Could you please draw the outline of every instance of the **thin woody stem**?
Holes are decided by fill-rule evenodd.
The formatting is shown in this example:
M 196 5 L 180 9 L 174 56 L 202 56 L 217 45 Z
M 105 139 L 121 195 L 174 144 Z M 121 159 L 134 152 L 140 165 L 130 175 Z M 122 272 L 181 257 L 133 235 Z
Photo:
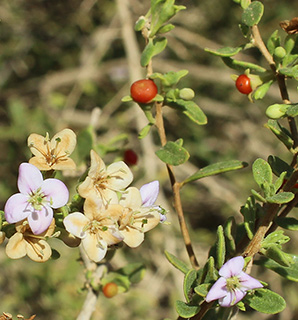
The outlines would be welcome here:
M 256 232 L 254 236 L 243 253 L 243 256 L 253 256 L 260 250 L 262 241 L 266 235 L 267 232 L 274 229 L 270 229 L 270 225 L 273 228 L 272 222 L 278 213 L 281 206 L 278 204 L 264 204 L 265 214 L 260 223 Z M 254 25 L 251 30 L 252 30 L 253 42 L 256 47 L 258 47 L 262 54 L 269 64 L 277 80 L 282 99 L 285 104 L 290 104 L 289 96 L 285 82 L 285 76 L 278 73 L 275 63 L 272 56 L 267 49 L 262 39 L 257 25 Z M 294 142 L 294 148 L 298 146 L 298 138 L 297 127 L 295 121 L 292 117 L 288 117 L 288 121 L 291 132 Z M 285 186 L 284 191 L 290 191 L 286 189 L 288 189 L 290 184 L 293 185 L 294 178 L 292 175 L 291 182 L 289 185 Z M 293 167 L 296 162 L 294 160 L 298 156 L 294 155 L 294 158 L 292 162 Z M 289 211 L 284 211 L 284 215 Z
M 173 170 L 173 166 L 166 164 L 167 168 L 172 187 L 174 200 L 174 207 L 177 213 L 181 231 L 184 241 L 185 245 L 191 264 L 193 268 L 197 269 L 199 268 L 199 264 L 196 258 L 192 245 L 190 237 L 184 215 L 181 201 L 180 192 L 181 184 L 177 181 Z M 155 124 L 158 130 L 159 135 L 162 147 L 167 143 L 162 112 L 162 107 L 163 107 L 162 103 L 155 103 L 156 111 L 156 122 Z

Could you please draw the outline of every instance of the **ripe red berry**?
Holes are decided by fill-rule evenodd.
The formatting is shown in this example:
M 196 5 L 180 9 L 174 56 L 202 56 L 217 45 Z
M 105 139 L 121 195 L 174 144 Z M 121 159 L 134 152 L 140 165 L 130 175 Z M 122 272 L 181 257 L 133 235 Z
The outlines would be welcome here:
M 247 75 L 243 74 L 242 74 L 237 78 L 236 83 L 236 87 L 238 90 L 240 92 L 244 94 L 248 94 L 252 92 L 252 89 L 250 83 L 250 79 Z
M 142 79 L 135 82 L 131 85 L 130 91 L 132 99 L 136 102 L 145 104 L 150 102 L 157 94 L 158 93 L 158 89 L 156 85 L 153 80 L 147 79 Z
M 118 292 L 118 288 L 117 284 L 113 282 L 108 282 L 110 283 L 105 284 L 102 289 L 102 291 L 105 297 L 110 298 L 114 297 Z
M 136 165 L 138 160 L 138 157 L 136 153 L 131 149 L 128 149 L 124 151 L 124 162 L 128 165 Z

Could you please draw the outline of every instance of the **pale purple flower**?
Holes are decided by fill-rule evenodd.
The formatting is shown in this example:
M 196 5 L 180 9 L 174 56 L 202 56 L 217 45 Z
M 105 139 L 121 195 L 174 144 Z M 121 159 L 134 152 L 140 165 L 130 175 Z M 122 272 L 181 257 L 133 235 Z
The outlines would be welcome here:
M 145 207 L 154 207 L 156 208 L 158 206 L 154 206 L 155 203 L 157 199 L 159 192 L 159 182 L 156 180 L 142 186 L 140 189 L 141 196 L 142 200 L 142 206 Z M 164 211 L 160 208 L 159 207 L 160 221 L 160 222 L 164 222 L 166 220 L 166 216 L 160 212 Z
M 19 166 L 18 187 L 20 192 L 13 195 L 6 202 L 4 210 L 5 214 L 5 218 L 8 223 L 15 223 L 27 218 L 30 228 L 34 234 L 40 234 L 47 230 L 51 223 L 53 218 L 53 209 L 59 208 L 65 205 L 69 198 L 69 193 L 67 188 L 63 182 L 57 179 L 51 178 L 44 180 L 42 175 L 38 168 L 31 164 L 27 163 L 23 163 Z
M 229 260 L 220 268 L 219 273 L 220 277 L 213 285 L 209 291 L 206 297 L 206 302 L 210 302 L 218 299 L 219 305 L 223 307 L 230 307 L 236 304 L 243 299 L 246 294 L 248 290 L 264 287 L 261 283 L 243 271 L 244 264 L 245 262 L 243 256 L 238 256 Z

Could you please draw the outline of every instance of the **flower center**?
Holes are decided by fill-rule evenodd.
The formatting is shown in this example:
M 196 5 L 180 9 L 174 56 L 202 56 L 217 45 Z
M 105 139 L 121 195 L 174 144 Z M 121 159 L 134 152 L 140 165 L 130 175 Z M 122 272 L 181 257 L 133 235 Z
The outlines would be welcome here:
M 38 189 L 34 192 L 31 193 L 29 198 L 28 201 L 32 206 L 35 210 L 39 211 L 43 208 L 45 204 L 50 203 L 45 196 L 42 191 L 40 187 L 39 189 Z
M 232 276 L 234 277 L 231 277 L 227 279 L 226 280 L 226 287 L 229 292 L 234 291 L 239 288 L 241 287 L 240 280 L 237 276 Z

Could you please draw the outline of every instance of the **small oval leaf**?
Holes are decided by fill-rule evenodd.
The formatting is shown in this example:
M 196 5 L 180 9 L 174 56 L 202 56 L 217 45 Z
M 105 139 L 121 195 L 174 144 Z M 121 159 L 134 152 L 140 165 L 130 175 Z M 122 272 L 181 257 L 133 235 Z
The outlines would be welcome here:
M 156 154 L 160 160 L 168 164 L 176 166 L 180 165 L 186 162 L 189 158 L 189 154 L 187 150 L 177 143 L 169 141 L 170 142 L 167 142 L 165 146 L 164 146 L 156 152 Z
M 279 295 L 277 293 L 270 291 L 272 290 L 262 288 L 255 291 L 254 294 L 249 294 L 244 298 L 244 302 L 250 306 L 253 309 L 260 312 L 268 314 L 275 314 L 281 312 L 286 307 L 286 303 L 284 299 Z
M 244 11 L 242 15 L 242 22 L 248 26 L 251 27 L 254 25 L 257 25 L 261 19 L 264 11 L 264 7 L 262 3 L 258 1 L 253 1 Z

